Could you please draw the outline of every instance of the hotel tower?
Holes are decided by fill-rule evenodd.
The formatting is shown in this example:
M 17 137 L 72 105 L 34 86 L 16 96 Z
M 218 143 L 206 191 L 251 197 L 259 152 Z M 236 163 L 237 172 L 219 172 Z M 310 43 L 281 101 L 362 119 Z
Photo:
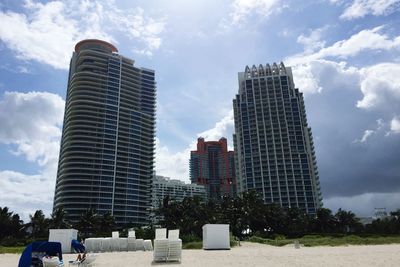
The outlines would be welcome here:
M 311 130 L 307 122 L 305 107 L 302 93 L 295 87 L 291 67 L 285 67 L 283 63 L 278 64 L 274 63 L 273 65 L 246 66 L 245 71 L 238 73 L 239 91 L 233 102 L 235 128 L 234 141 L 236 164 L 236 172 L 239 192 L 255 190 L 260 194 L 265 203 L 277 203 L 284 207 L 298 207 L 305 212 L 315 214 L 316 210 L 322 206 L 322 199 Z
M 222 137 L 219 141 L 206 141 L 201 136 L 197 141 L 197 150 L 191 151 L 190 164 L 190 176 L 191 182 L 205 187 L 208 199 L 212 199 L 219 202 L 224 196 L 236 196 L 235 160 L 233 151 L 228 151 L 227 143 L 227 139 Z
M 133 60 L 120 55 L 116 47 L 109 43 L 99 40 L 83 40 L 76 45 L 71 59 L 63 127 L 53 209 L 64 208 L 70 221 L 77 222 L 81 214 L 91 207 L 101 214 L 108 212 L 115 217 L 117 224 L 142 225 L 146 224 L 151 203 L 151 189 L 153 174 L 154 156 L 156 87 L 154 70 L 136 67 Z

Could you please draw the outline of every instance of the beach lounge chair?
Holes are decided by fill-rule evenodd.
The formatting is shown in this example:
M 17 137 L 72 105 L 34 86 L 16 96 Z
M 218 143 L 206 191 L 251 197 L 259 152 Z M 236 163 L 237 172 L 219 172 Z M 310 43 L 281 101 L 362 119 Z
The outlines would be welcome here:
M 143 242 L 145 251 L 151 251 L 153 250 L 152 241 L 150 240 L 144 240 Z
M 127 238 L 118 238 L 119 242 L 119 251 L 128 251 L 128 243 Z
M 167 257 L 168 261 L 180 261 L 181 259 L 182 245 L 182 241 L 183 240 L 179 239 L 179 229 L 175 230 L 169 230 L 168 233 L 168 255 Z
M 102 238 L 101 241 L 101 247 L 100 252 L 107 252 L 111 251 L 111 238 Z
M 118 231 L 114 231 L 113 233 L 112 231 L 112 237 L 110 241 L 110 247 L 111 251 L 120 251 L 119 237 L 119 233 Z
M 90 251 L 95 252 L 100 252 L 102 248 L 102 242 L 103 238 L 93 238 L 91 242 L 92 242 L 92 250 Z
M 91 252 L 93 251 L 94 245 L 94 238 L 86 238 L 85 241 L 85 245 L 86 251 Z
M 118 231 L 114 231 L 113 233 L 112 231 L 112 238 L 119 238 L 119 232 Z
M 46 257 L 42 258 L 43 267 L 60 267 L 65 265 L 60 261 L 58 257 L 51 257 L 49 258 Z
M 145 250 L 144 245 L 144 240 L 142 239 L 136 239 L 135 244 L 135 249 L 136 251 L 140 250 L 144 251 Z
M 111 238 L 110 241 L 110 250 L 115 252 L 116 251 L 120 251 L 119 244 L 119 238 Z
M 134 230 L 130 230 L 128 233 L 128 238 L 136 238 L 135 231 Z
M 136 245 L 135 247 L 136 241 L 135 231 L 133 231 L 133 230 L 128 232 L 127 245 L 127 250 L 130 251 L 135 251 L 136 249 Z
M 165 228 L 156 229 L 156 230 L 154 242 L 154 246 L 153 259 L 155 262 L 160 261 L 167 261 L 168 255 L 168 240 L 166 237 L 167 233 L 167 229 Z

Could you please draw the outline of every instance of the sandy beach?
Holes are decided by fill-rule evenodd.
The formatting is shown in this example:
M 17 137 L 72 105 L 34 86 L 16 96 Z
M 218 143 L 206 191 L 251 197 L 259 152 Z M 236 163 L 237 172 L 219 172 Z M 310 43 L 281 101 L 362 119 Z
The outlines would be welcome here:
M 244 266 L 248 267 L 253 266 L 399 266 L 400 258 L 400 244 L 388 245 L 351 246 L 331 247 L 302 247 L 296 250 L 293 246 L 277 247 L 253 243 L 243 242 L 242 246 L 223 251 L 183 250 L 181 263 L 156 263 L 152 262 L 152 252 L 123 252 L 103 253 L 99 254 L 94 266 L 155 266 L 159 265 L 176 266 L 204 266 L 211 267 L 228 266 L 232 267 L 237 266 Z M 14 267 L 18 265 L 19 255 L 15 254 L 0 254 L 0 267 Z M 64 257 L 65 266 L 68 266 L 68 260 L 76 259 L 76 255 L 70 254 L 66 254 Z

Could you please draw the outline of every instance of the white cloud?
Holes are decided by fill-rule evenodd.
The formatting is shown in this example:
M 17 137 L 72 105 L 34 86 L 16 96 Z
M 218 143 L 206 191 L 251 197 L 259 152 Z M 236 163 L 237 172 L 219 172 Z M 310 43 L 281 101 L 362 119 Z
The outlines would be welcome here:
M 294 79 L 298 88 L 307 95 L 309 94 L 320 93 L 325 89 L 324 86 L 337 90 L 348 88 L 361 91 L 362 95 L 362 99 L 358 100 L 355 104 L 358 108 L 369 110 L 373 109 L 384 110 L 395 112 L 399 111 L 400 95 L 400 76 L 397 74 L 400 73 L 400 64 L 396 63 L 382 63 L 361 68 L 352 67 L 348 67 L 346 63 L 342 62 L 338 63 L 326 60 L 316 60 L 307 63 L 293 66 L 293 71 Z
M 360 138 L 359 142 L 364 143 L 368 140 L 367 139 L 375 132 L 372 130 L 365 130 L 363 135 L 361 139 Z
M 324 86 L 328 86 L 330 88 L 347 88 L 359 84 L 359 69 L 352 67 L 348 67 L 345 62 L 336 62 L 325 60 L 316 60 L 303 64 L 293 65 L 293 72 L 295 84 L 300 90 L 306 94 L 321 93 L 325 89 Z
M 392 63 L 383 63 L 360 69 L 360 73 L 362 78 L 361 85 L 361 90 L 363 94 L 363 99 L 357 102 L 357 107 L 367 109 L 373 108 L 386 105 L 394 102 L 399 108 L 400 94 L 400 76 L 398 75 L 400 72 L 400 64 Z
M 318 34 L 314 34 L 314 37 L 305 38 L 307 37 L 300 38 L 305 45 L 305 51 L 299 54 L 289 57 L 285 61 L 286 65 L 293 67 L 293 72 L 295 77 L 296 85 L 307 94 L 321 92 L 323 88 L 321 81 L 324 77 L 330 79 L 328 86 L 338 88 L 343 85 L 348 88 L 359 88 L 363 94 L 363 98 L 356 103 L 357 107 L 365 109 L 382 108 L 395 110 L 399 108 L 398 103 L 400 99 L 400 79 L 398 74 L 400 70 L 400 64 L 387 62 L 368 66 L 360 68 L 353 67 L 349 67 L 342 60 L 350 56 L 355 56 L 364 51 L 375 51 L 384 50 L 388 51 L 400 48 L 400 36 L 392 37 L 382 33 L 383 26 L 371 29 L 363 30 L 351 36 L 350 38 L 339 41 L 330 46 L 321 48 L 317 51 L 313 51 L 314 48 L 320 46 Z M 334 60 L 341 60 L 339 64 Z
M 25 218 L 37 209 L 44 209 L 48 214 L 52 205 L 52 199 L 54 194 L 59 148 L 59 142 L 61 135 L 61 126 L 63 118 L 64 102 L 59 95 L 43 92 L 31 92 L 27 93 L 11 92 L 5 92 L 0 102 L 0 143 L 8 144 L 16 147 L 14 154 L 23 156 L 29 161 L 36 163 L 41 167 L 37 174 L 31 175 L 24 174 L 13 170 L 0 170 L 0 203 L 22 214 Z
M 231 11 L 229 15 L 229 21 L 223 24 L 235 25 L 234 26 L 246 23 L 249 18 L 254 15 L 261 16 L 259 17 L 265 18 L 269 16 L 274 13 L 279 13 L 285 6 L 282 0 L 235 0 L 231 5 Z
M 33 214 L 36 210 L 41 209 L 48 215 L 51 213 L 55 186 L 55 173 L 49 173 L 45 172 L 34 175 L 29 175 L 13 171 L 8 170 L 4 171 L 0 171 L 0 202 L 2 206 L 6 206 L 20 215 L 24 221 L 29 218 L 29 214 Z
M 52 138 L 61 136 L 61 132 L 60 127 L 62 123 L 64 106 L 64 100 L 59 96 L 55 94 L 44 92 L 30 92 L 26 93 L 16 92 L 5 92 L 0 102 L 0 123 L 2 126 L 0 129 L 0 141 L 4 143 L 13 143 L 35 141 L 45 141 Z
M 156 171 L 157 175 L 161 175 L 173 178 L 174 179 L 179 179 L 189 183 L 189 167 L 190 151 L 195 149 L 195 142 L 191 143 L 189 147 L 181 151 L 175 153 L 171 152 L 167 146 L 161 144 L 160 140 L 156 137 Z
M 395 133 L 400 134 L 400 116 L 395 116 L 391 121 L 390 125 L 390 129 L 392 133 Z
M 354 56 L 363 51 L 370 50 L 385 49 L 387 50 L 400 47 L 400 37 L 398 36 L 392 39 L 387 35 L 381 32 L 384 27 L 376 27 L 372 29 L 366 29 L 359 32 L 353 35 L 348 39 L 339 41 L 335 43 L 330 47 L 322 48 L 317 55 L 320 58 L 328 57 L 330 56 L 337 57 L 341 57 L 345 58 L 350 56 Z
M 311 31 L 309 35 L 305 35 L 303 34 L 299 36 L 298 35 L 297 42 L 303 45 L 306 52 L 312 52 L 319 49 L 323 48 L 325 45 L 325 41 L 322 41 L 321 39 L 324 32 L 327 28 L 328 27 L 322 27 Z
M 322 91 L 322 87 L 319 84 L 318 78 L 313 74 L 313 66 L 310 64 L 303 64 L 301 65 L 293 66 L 293 71 L 294 79 L 296 82 L 296 87 L 300 88 L 300 89 L 303 93 L 307 95 L 308 94 L 319 93 Z
M 228 115 L 227 115 L 217 122 L 214 127 L 201 133 L 197 134 L 198 137 L 202 137 L 206 139 L 207 140 L 218 140 L 222 137 L 226 137 L 230 142 L 232 138 L 231 136 L 226 136 L 227 134 L 231 135 L 232 134 L 234 125 L 233 110 L 231 110 Z
M 44 4 L 30 0 L 26 0 L 24 7 L 25 13 L 9 12 L 0 12 L 0 39 L 12 50 L 16 53 L 17 57 L 23 60 L 33 60 L 50 65 L 58 69 L 68 69 L 69 60 L 75 44 L 82 39 L 91 38 L 101 39 L 115 43 L 115 33 L 119 32 L 136 41 L 134 47 L 138 50 L 143 50 L 150 55 L 161 46 L 160 35 L 164 28 L 164 19 L 153 19 L 146 16 L 141 8 L 122 10 L 117 8 L 113 1 L 59 1 L 53 1 Z
M 190 151 L 196 149 L 197 140 L 193 140 L 186 149 L 175 153 L 171 152 L 167 146 L 163 145 L 157 137 L 156 142 L 156 171 L 157 175 L 161 175 L 189 182 L 190 179 L 189 174 L 189 167 Z M 218 140 L 222 137 L 226 137 L 230 143 L 232 141 L 233 125 L 234 125 L 233 118 L 233 111 L 230 111 L 228 115 L 227 115 L 217 122 L 213 128 L 207 130 L 197 134 L 197 137 L 203 137 L 207 141 L 211 141 Z
M 20 65 L 17 66 L 6 63 L 7 64 L 4 64 L 0 65 L 0 69 L 5 70 L 12 73 L 19 73 L 26 74 L 31 73 L 30 69 L 26 66 Z
M 23 66 L 18 66 L 17 69 L 18 72 L 21 73 L 27 73 L 25 74 L 30 73 L 30 71 L 27 67 Z
M 346 8 L 340 18 L 343 19 L 349 20 L 363 17 L 370 14 L 376 16 L 386 15 L 396 11 L 399 9 L 400 5 L 399 6 L 400 0 L 354 0 L 353 3 Z
M 296 55 L 290 57 L 285 60 L 287 65 L 292 65 L 305 64 L 311 61 L 320 59 L 335 58 L 343 59 L 354 56 L 366 51 L 400 49 L 400 35 L 392 38 L 386 34 L 382 33 L 384 27 L 380 26 L 372 29 L 365 29 L 351 36 L 350 38 L 338 41 L 330 46 L 322 48 L 316 52 L 308 50 Z
M 372 136 L 377 134 L 380 132 L 381 132 L 387 128 L 388 128 L 388 124 L 383 121 L 385 120 L 381 119 L 379 119 L 375 121 L 377 125 L 375 129 L 369 129 L 365 130 L 361 138 L 360 139 L 356 139 L 352 142 L 355 143 L 366 143 Z
M 394 193 L 366 193 L 358 195 L 346 197 L 333 197 L 324 199 L 324 206 L 336 212 L 340 208 L 353 211 L 359 216 L 365 216 L 365 217 L 374 215 L 374 208 L 386 208 L 387 212 L 393 211 L 399 209 L 400 197 L 400 192 Z

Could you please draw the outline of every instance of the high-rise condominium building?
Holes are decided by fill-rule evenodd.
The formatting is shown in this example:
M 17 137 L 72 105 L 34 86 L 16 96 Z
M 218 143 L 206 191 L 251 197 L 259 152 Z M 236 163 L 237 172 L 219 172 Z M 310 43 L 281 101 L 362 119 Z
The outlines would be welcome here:
M 270 64 L 250 67 L 246 66 L 245 71 L 238 73 L 239 87 L 239 92 L 233 102 L 235 126 L 234 143 L 237 160 L 237 171 L 239 192 L 255 190 L 263 197 L 265 203 L 277 203 L 285 207 L 298 207 L 308 213 L 313 214 L 322 204 L 318 174 L 311 130 L 308 126 L 304 102 L 302 93 L 295 87 L 291 68 L 283 65 L 274 63 L 271 68 Z
M 236 195 L 236 181 L 235 170 L 234 151 L 228 151 L 226 138 L 222 138 L 218 141 L 205 141 L 204 138 L 198 138 L 197 149 L 196 151 L 191 151 L 190 166 L 190 174 L 191 182 L 194 183 L 205 186 L 207 194 L 207 197 L 215 200 L 220 200 L 224 195 L 228 195 L 232 196 Z
M 67 218 L 73 222 L 77 221 L 82 213 L 89 208 L 95 209 L 99 214 L 109 212 L 114 216 L 118 224 L 142 225 L 147 223 L 149 210 L 151 203 L 151 189 L 153 174 L 155 126 L 155 101 L 156 97 L 154 71 L 134 66 L 134 61 L 119 54 L 117 48 L 106 42 L 98 40 L 83 40 L 77 44 L 71 60 L 63 128 L 53 209 L 62 208 L 67 212 Z

